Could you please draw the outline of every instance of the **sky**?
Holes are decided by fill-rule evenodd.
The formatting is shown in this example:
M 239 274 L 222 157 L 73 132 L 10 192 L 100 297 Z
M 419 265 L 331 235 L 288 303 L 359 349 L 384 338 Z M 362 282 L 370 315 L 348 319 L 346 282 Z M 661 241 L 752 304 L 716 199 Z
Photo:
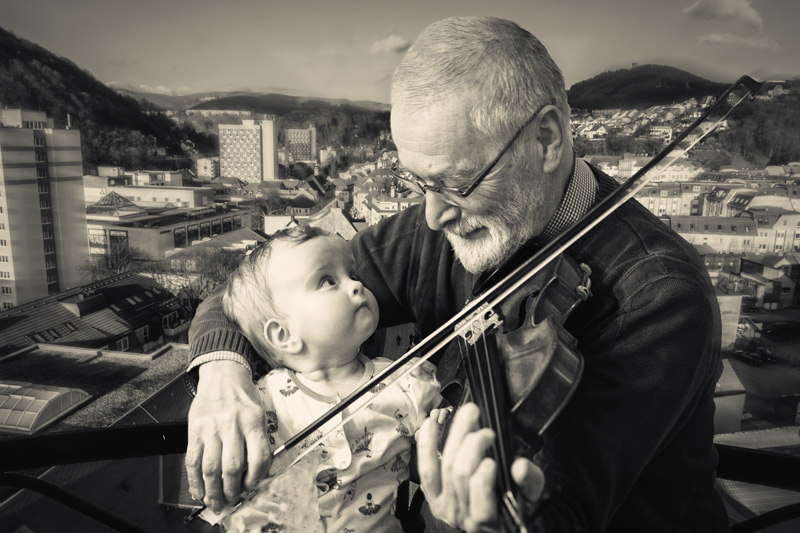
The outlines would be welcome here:
M 0 27 L 72 61 L 106 84 L 165 94 L 242 90 L 389 103 L 389 84 L 392 71 L 417 34 L 431 22 L 451 16 L 494 16 L 512 20 L 538 37 L 562 69 L 567 87 L 605 71 L 651 63 L 678 67 L 716 82 L 732 82 L 745 73 L 761 81 L 800 78 L 800 0 L 393 0 L 9 0 L 0 0 Z

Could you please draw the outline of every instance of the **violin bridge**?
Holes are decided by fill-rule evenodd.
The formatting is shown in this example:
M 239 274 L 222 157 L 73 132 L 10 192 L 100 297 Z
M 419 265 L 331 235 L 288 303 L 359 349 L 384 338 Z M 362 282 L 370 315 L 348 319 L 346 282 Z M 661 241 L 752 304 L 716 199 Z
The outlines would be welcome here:
M 488 304 L 484 304 L 471 315 L 456 324 L 455 330 L 464 341 L 470 345 L 473 345 L 488 332 L 502 324 L 502 320 L 494 310 L 490 308 Z

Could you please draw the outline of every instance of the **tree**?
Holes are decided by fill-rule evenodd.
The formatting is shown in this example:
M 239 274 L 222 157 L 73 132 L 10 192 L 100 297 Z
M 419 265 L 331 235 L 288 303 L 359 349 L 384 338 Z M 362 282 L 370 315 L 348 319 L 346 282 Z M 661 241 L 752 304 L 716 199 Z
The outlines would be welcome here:
M 148 261 L 149 258 L 141 251 L 128 245 L 127 239 L 119 239 L 111 237 L 106 254 L 93 256 L 86 262 L 82 268 L 82 277 L 89 283 L 115 276 L 127 272 L 140 270 L 140 263 Z
M 206 296 L 225 282 L 229 276 L 238 266 L 242 258 L 242 253 L 209 246 L 195 246 L 183 250 L 163 260 L 142 265 L 144 269 L 143 273 L 153 278 L 160 284 L 181 298 L 188 311 L 193 314 L 198 306 Z

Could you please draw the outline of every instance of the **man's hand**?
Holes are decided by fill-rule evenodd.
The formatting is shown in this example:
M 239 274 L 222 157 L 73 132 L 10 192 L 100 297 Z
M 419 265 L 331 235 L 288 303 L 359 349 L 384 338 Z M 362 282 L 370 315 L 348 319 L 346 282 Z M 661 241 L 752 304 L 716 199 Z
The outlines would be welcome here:
M 486 456 L 495 437 L 493 431 L 479 428 L 479 410 L 474 404 L 465 404 L 455 414 L 441 458 L 438 451 L 441 427 L 437 419 L 430 417 L 426 420 L 417 435 L 418 466 L 422 487 L 433 515 L 452 526 L 471 532 L 498 531 L 499 500 L 495 490 L 497 470 L 496 462 Z M 520 488 L 520 492 L 531 502 L 539 501 L 544 487 L 544 475 L 530 460 L 519 458 L 512 465 L 512 477 Z
M 186 464 L 190 493 L 193 499 L 202 501 L 213 511 L 218 512 L 226 501 L 230 506 L 237 503 L 242 492 L 242 478 L 245 473 L 244 488 L 249 492 L 266 475 L 270 461 L 266 416 L 256 387 L 247 368 L 234 361 L 215 361 L 202 364 L 199 368 L 199 379 L 197 395 L 193 401 L 188 416 L 188 446 L 186 456 Z

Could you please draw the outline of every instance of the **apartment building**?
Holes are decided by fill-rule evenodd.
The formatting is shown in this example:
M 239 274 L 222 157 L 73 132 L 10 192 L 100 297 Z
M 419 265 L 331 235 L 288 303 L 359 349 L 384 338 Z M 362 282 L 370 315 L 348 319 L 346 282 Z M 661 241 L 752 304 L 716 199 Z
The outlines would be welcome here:
M 747 218 L 737 217 L 670 216 L 669 216 L 662 216 L 661 219 L 676 232 L 689 242 L 696 245 L 707 245 L 716 252 L 741 253 L 754 252 L 756 248 L 757 227 L 756 222 Z
M 197 174 L 198 178 L 213 179 L 220 176 L 220 157 L 211 157 L 209 158 L 199 158 L 196 163 L 197 167 Z
M 702 215 L 705 198 L 716 188 L 716 183 L 690 182 L 656 182 L 645 186 L 634 197 L 644 206 L 655 215 L 687 216 Z
M 783 254 L 791 252 L 800 251 L 800 213 L 780 208 L 767 208 L 751 208 L 742 213 L 741 217 L 752 219 L 756 223 L 758 230 L 758 236 L 756 252 L 761 253 L 768 253 Z
M 294 161 L 316 161 L 316 130 L 314 126 L 310 126 L 306 129 L 285 129 L 285 143 L 289 158 Z
M 2 109 L 0 113 L 0 309 L 7 309 L 79 285 L 81 267 L 89 258 L 86 237 L 86 221 L 82 178 L 83 174 L 80 131 L 76 130 L 55 129 L 53 120 L 43 112 L 18 109 Z
M 278 134 L 275 122 L 271 119 L 243 120 L 241 125 L 219 124 L 220 161 L 220 176 L 234 177 L 248 183 L 257 183 L 262 181 L 279 179 L 279 175 L 277 155 L 277 140 Z

